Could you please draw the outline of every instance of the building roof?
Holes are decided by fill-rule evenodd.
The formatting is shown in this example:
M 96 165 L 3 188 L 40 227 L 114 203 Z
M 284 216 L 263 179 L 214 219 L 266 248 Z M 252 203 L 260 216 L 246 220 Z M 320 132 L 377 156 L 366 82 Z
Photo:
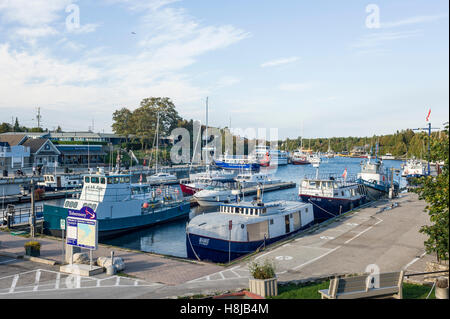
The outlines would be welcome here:
M 30 153 L 34 154 L 35 153 L 41 149 L 44 144 L 48 142 L 52 144 L 53 148 L 55 148 L 54 147 L 50 140 L 46 138 L 30 138 L 23 142 L 22 145 L 30 148 Z M 56 153 L 60 153 L 59 152 L 56 148 Z
M 5 134 L 0 134 L 0 142 L 4 142 L 9 144 L 10 146 L 14 146 L 18 145 L 22 143 L 25 138 L 26 140 L 27 135 L 23 133 L 18 134 L 14 133 L 3 133 Z

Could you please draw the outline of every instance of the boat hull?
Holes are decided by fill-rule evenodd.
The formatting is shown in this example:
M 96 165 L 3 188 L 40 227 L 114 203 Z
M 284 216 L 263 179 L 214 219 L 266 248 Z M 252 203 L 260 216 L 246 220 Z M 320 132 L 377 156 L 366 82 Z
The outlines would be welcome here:
M 202 190 L 202 189 L 189 186 L 189 185 L 184 184 L 180 184 L 180 188 L 181 188 L 183 194 L 186 195 L 191 196 L 198 192 Z
M 201 260 L 219 263 L 226 263 L 230 260 L 233 260 L 255 251 L 289 236 L 295 233 L 297 233 L 311 226 L 312 222 L 295 231 L 277 237 L 264 240 L 247 242 L 239 242 L 231 241 L 204 236 L 188 233 L 186 235 L 186 239 L 187 257 L 191 259 L 197 259 L 197 257 Z
M 386 184 L 385 185 L 374 183 L 372 183 L 362 179 L 358 179 L 357 182 L 360 184 L 365 186 L 367 190 L 368 196 L 370 200 L 375 200 L 389 195 L 389 193 L 390 185 Z M 398 188 L 399 190 L 398 184 L 394 184 L 394 192 L 398 193 Z
M 223 169 L 242 170 L 247 170 L 258 171 L 260 167 L 260 164 L 258 163 L 238 164 L 229 163 L 217 160 L 213 163 L 218 167 Z
M 331 218 L 333 218 L 362 205 L 367 202 L 366 197 L 362 196 L 356 199 L 342 199 L 316 196 L 300 194 L 299 197 L 304 202 L 313 204 L 314 221 L 319 223 Z
M 168 222 L 188 216 L 190 211 L 190 202 L 186 202 L 179 205 L 161 210 L 156 210 L 151 213 L 140 215 L 136 215 L 128 217 L 107 219 L 102 219 L 98 220 L 98 230 L 99 240 L 109 238 L 116 235 L 126 233 L 137 229 L 144 228 L 163 223 Z M 62 219 L 66 219 L 68 215 L 68 210 L 67 208 L 48 205 L 44 205 L 44 232 L 50 235 L 57 236 L 61 236 L 60 221 Z

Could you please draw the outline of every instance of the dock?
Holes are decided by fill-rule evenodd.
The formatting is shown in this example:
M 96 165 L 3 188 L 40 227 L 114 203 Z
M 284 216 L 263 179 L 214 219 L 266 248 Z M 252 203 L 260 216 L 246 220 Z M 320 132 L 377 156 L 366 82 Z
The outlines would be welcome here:
M 50 200 L 66 198 L 72 198 L 73 195 L 81 192 L 81 190 L 75 190 L 71 189 L 69 190 L 63 190 L 51 192 L 46 192 L 35 197 L 35 202 Z M 31 194 L 18 194 L 16 195 L 9 195 L 1 197 L 0 201 L 0 205 L 14 204 L 31 203 Z

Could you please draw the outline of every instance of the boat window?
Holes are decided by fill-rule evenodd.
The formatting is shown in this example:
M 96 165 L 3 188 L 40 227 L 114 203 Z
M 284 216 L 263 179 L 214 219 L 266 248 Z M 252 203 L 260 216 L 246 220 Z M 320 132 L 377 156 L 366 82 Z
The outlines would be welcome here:
M 309 184 L 309 186 L 315 186 L 315 182 L 314 181 L 310 181 Z
M 119 178 L 118 177 L 114 177 L 113 183 L 116 184 L 120 183 L 119 182 Z
M 342 196 L 344 196 L 344 191 L 341 191 Z
M 99 178 L 97 177 L 91 177 L 91 183 L 95 183 L 98 184 L 99 182 Z
M 130 183 L 130 177 L 125 177 L 124 179 L 125 183 Z
M 101 178 L 100 180 L 101 184 L 105 184 L 106 182 L 105 178 Z
M 242 214 L 242 209 L 240 206 L 238 209 L 238 213 L 241 214 Z
M 90 177 L 85 177 L 85 183 L 90 183 Z
M 308 208 L 305 208 L 305 212 L 308 212 Z
M 258 209 L 254 209 L 255 215 L 259 215 L 259 210 Z
M 274 222 L 274 220 L 272 219 L 270 219 L 270 224 L 273 224 Z
M 266 208 L 263 208 L 261 212 L 263 214 L 267 213 L 266 212 Z
M 292 218 L 293 218 L 292 212 L 290 215 L 289 213 L 289 217 Z
M 113 179 L 110 177 L 107 178 L 107 183 L 109 184 L 113 184 Z
M 254 214 L 253 209 L 247 209 L 249 210 L 249 214 L 252 215 Z

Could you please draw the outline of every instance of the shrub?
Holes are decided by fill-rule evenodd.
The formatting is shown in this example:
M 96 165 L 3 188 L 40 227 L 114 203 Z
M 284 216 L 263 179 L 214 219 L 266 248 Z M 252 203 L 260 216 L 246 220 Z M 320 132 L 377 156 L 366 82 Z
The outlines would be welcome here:
M 254 279 L 268 279 L 276 277 L 275 270 L 275 263 L 266 259 L 263 264 L 259 264 L 258 262 L 254 262 L 250 263 L 249 268 L 249 270 Z

